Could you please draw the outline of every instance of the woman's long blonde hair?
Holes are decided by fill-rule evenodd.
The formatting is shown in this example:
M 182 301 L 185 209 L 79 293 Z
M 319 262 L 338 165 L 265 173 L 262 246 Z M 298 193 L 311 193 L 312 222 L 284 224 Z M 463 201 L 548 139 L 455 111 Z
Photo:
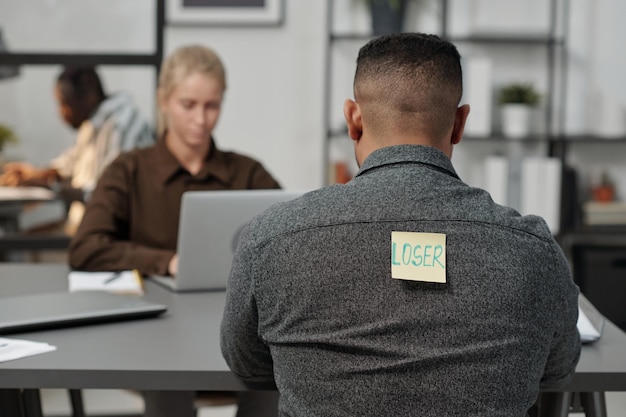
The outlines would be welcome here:
M 226 89 L 226 76 L 224 67 L 218 55 L 212 50 L 206 47 L 198 45 L 192 45 L 179 48 L 167 57 L 162 64 L 158 83 L 159 93 L 163 97 L 167 97 L 178 84 L 188 76 L 196 72 L 214 77 L 221 82 L 224 90 Z M 158 116 L 158 137 L 162 137 L 167 127 L 165 116 L 159 107 Z

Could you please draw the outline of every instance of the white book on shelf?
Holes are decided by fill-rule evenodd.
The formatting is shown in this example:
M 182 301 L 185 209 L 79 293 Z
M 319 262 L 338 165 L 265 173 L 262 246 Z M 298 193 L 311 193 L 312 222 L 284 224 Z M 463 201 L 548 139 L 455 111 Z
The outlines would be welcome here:
M 584 220 L 586 225 L 622 225 L 626 224 L 626 203 L 620 202 L 600 202 L 590 201 L 583 204 Z
M 465 126 L 464 133 L 469 136 L 489 137 L 492 132 L 492 112 L 493 90 L 492 83 L 493 79 L 492 74 L 492 63 L 488 57 L 465 57 L 463 66 L 465 75 L 463 103 L 469 104 L 471 109 Z
M 555 235 L 559 232 L 560 220 L 561 180 L 561 162 L 558 158 L 548 157 L 527 157 L 522 162 L 521 207 L 521 214 L 527 215 L 532 214 L 543 217 L 551 231 Z
M 502 205 L 508 205 L 508 177 L 509 165 L 508 158 L 503 156 L 491 155 L 486 158 L 484 162 L 484 189 L 489 192 L 495 203 Z

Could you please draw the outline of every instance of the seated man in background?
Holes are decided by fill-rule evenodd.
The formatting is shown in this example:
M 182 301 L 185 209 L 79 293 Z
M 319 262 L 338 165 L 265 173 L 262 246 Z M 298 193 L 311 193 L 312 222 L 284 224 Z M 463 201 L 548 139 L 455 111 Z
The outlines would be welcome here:
M 460 57 L 455 46 L 433 35 L 407 33 L 376 38 L 360 49 L 354 83 L 354 100 L 346 100 L 344 112 L 360 171 L 350 183 L 327 187 L 282 204 L 253 219 L 242 234 L 233 261 L 222 324 L 222 352 L 231 369 L 245 382 L 276 384 L 280 394 L 280 416 L 443 416 L 524 417 L 533 405 L 541 388 L 563 386 L 574 373 L 581 347 L 577 329 L 578 295 L 567 261 L 543 219 L 536 216 L 520 216 L 515 210 L 495 204 L 486 191 L 465 185 L 457 175 L 450 160 L 454 146 L 460 142 L 470 106 L 459 105 L 463 90 Z
M 62 119 L 71 127 L 78 130 L 75 144 L 51 162 L 48 168 L 39 169 L 27 163 L 18 162 L 6 164 L 0 182 L 6 185 L 35 185 L 56 188 L 71 202 L 66 231 L 72 233 L 82 218 L 86 196 L 91 192 L 104 169 L 121 151 L 152 145 L 155 141 L 154 132 L 135 106 L 129 94 L 122 92 L 109 95 L 105 94 L 100 78 L 93 67 L 68 67 L 58 76 L 55 87 L 55 94 Z
M 160 72 L 158 92 L 159 122 L 159 141 L 153 146 L 120 154 L 105 170 L 87 204 L 84 217 L 70 245 L 69 262 L 72 269 L 92 271 L 110 271 L 136 269 L 145 274 L 176 276 L 178 270 L 177 239 L 182 193 L 192 190 L 280 189 L 278 183 L 259 162 L 247 156 L 220 150 L 213 137 L 213 131 L 218 121 L 226 86 L 226 76 L 222 62 L 212 50 L 201 46 L 180 47 L 164 61 Z M 194 417 L 193 401 L 195 392 L 144 392 L 147 417 L 163 416 Z M 238 416 L 276 416 L 277 392 L 246 392 L 240 394 Z

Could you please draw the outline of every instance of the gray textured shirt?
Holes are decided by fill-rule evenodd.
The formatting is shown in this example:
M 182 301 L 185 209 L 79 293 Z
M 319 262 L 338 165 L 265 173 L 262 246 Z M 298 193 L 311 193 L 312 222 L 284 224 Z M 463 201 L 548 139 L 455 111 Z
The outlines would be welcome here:
M 233 264 L 222 325 L 222 352 L 231 369 L 245 381 L 262 383 L 274 380 L 281 394 L 280 407 L 281 416 L 508 416 L 524 416 L 534 402 L 540 388 L 555 387 L 566 382 L 573 373 L 581 351 L 576 325 L 578 289 L 573 282 L 567 261 L 543 220 L 536 216 L 521 216 L 514 210 L 495 204 L 486 191 L 468 186 L 458 178 L 447 156 L 433 147 L 402 145 L 377 150 L 367 158 L 356 177 L 349 184 L 329 186 L 276 206 L 254 219 L 243 233 Z M 445 266 L 446 284 L 392 279 L 390 270 L 398 255 L 392 249 L 392 230 L 445 234 Z

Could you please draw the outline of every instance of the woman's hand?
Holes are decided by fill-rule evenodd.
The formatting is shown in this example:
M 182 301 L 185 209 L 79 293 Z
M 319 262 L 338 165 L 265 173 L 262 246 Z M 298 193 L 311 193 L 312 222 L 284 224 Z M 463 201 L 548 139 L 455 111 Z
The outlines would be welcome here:
M 178 256 L 176 253 L 170 260 L 168 266 L 168 273 L 173 277 L 177 275 L 178 265 Z
M 59 179 L 59 175 L 57 171 L 51 168 L 39 169 L 28 163 L 22 162 L 11 162 L 4 165 L 3 172 L 0 176 L 0 185 L 11 186 L 29 185 L 42 186 L 48 186 Z
M 0 176 L 0 184 L 7 186 L 17 186 L 22 182 L 34 176 L 37 170 L 31 165 L 27 163 L 21 162 L 11 162 L 5 164 L 3 168 L 3 172 Z

